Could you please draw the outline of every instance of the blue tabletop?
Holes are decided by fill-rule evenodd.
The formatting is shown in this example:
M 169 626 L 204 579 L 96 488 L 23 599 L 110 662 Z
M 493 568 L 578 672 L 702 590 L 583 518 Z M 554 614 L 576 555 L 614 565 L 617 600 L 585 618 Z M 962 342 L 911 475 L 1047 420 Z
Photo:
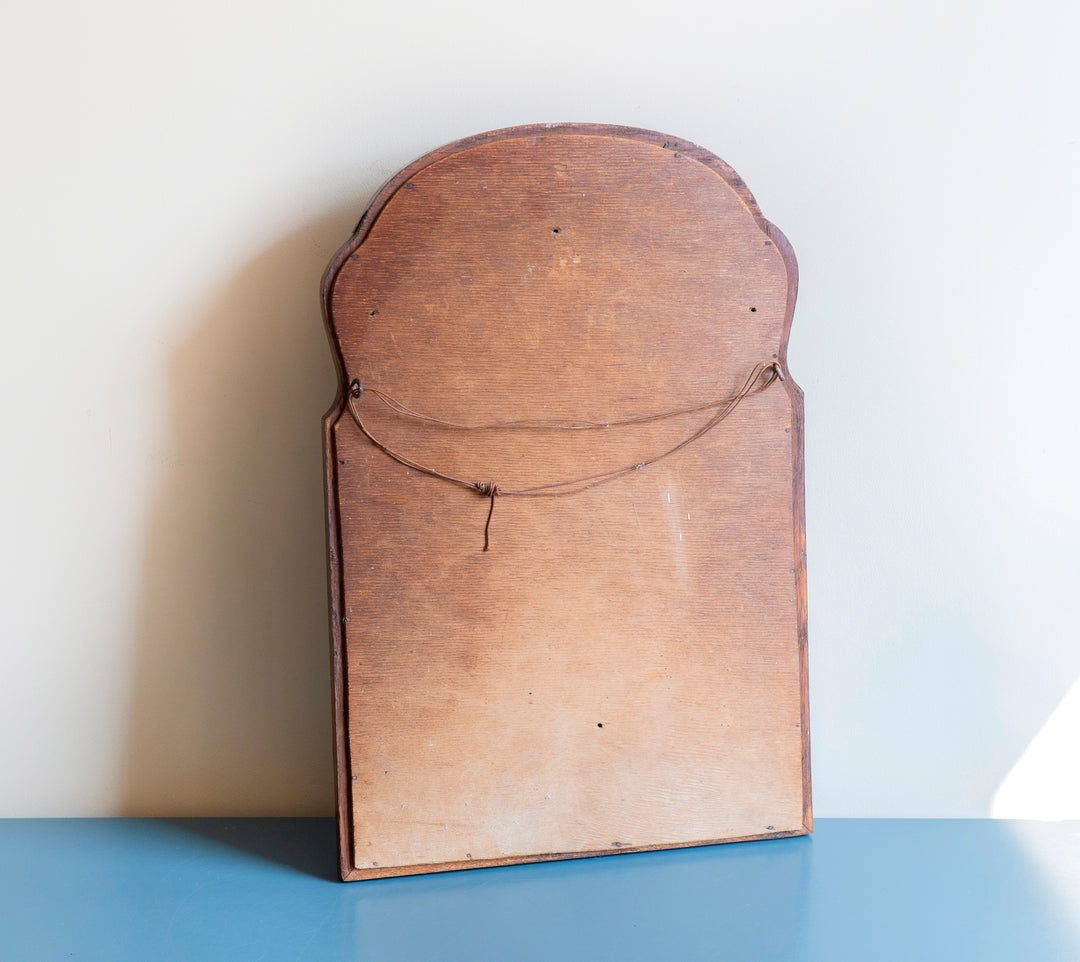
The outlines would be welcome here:
M 334 827 L 328 819 L 0 820 L 0 960 L 410 960 L 871 960 L 1080 960 L 1080 823 L 1045 824 L 976 820 L 819 820 L 814 836 L 354 883 L 336 882 Z

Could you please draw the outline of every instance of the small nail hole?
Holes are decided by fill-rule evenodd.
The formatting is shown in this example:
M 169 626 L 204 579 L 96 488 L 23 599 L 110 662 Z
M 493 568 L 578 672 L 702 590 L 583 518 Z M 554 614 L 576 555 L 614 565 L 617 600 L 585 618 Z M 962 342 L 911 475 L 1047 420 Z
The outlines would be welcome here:
M 553 234 L 558 235 L 560 232 L 560 228 L 554 228 L 552 231 Z
M 603 724 L 601 723 L 597 723 L 597 727 L 600 728 L 604 727 L 603 726 Z
M 751 307 L 748 309 L 752 312 L 756 312 L 757 310 L 757 308 L 755 307 Z

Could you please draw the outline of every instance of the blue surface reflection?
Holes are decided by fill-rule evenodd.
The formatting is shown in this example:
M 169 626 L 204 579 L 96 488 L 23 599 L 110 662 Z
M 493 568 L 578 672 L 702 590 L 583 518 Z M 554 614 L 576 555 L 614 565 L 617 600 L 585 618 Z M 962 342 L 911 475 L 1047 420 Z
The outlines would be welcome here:
M 327 819 L 245 819 L 131 820 L 12 820 L 0 822 L 0 959 L 379 960 L 830 960 L 1074 960 L 1080 957 L 1080 906 L 1052 892 L 1006 823 L 984 820 L 822 820 L 811 837 L 344 884 L 336 881 L 334 825 Z M 1040 826 L 1075 843 L 1076 825 Z

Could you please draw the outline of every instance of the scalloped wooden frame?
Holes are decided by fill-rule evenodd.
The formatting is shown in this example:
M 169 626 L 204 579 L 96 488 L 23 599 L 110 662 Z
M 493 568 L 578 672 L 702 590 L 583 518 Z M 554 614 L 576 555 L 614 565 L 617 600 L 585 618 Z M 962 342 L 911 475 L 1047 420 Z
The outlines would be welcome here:
M 784 235 L 763 217 L 748 187 L 728 165 L 703 148 L 656 132 L 594 124 L 546 124 L 498 130 L 465 139 L 435 150 L 404 168 L 378 191 L 351 237 L 330 262 L 322 286 L 324 313 L 340 381 L 338 396 L 323 421 L 325 460 L 337 800 L 342 879 L 350 880 L 748 840 L 804 834 L 812 831 L 809 752 L 809 718 L 807 694 L 805 528 L 803 481 L 803 396 L 787 369 L 787 346 L 798 284 L 796 259 Z M 442 162 L 476 148 L 519 147 L 523 144 L 570 143 L 566 138 L 581 138 L 580 144 L 648 145 L 670 157 L 706 167 L 732 192 L 752 218 L 766 246 L 772 244 L 782 259 L 787 279 L 779 336 L 774 356 L 784 376 L 781 387 L 790 412 L 790 457 L 783 486 L 790 498 L 780 509 L 791 522 L 791 637 L 783 640 L 797 669 L 797 680 L 786 680 L 784 712 L 798 714 L 798 741 L 785 740 L 783 763 L 789 797 L 797 777 L 798 805 L 786 804 L 784 813 L 756 830 L 733 834 L 721 832 L 690 838 L 676 838 L 669 818 L 651 838 L 646 824 L 637 838 L 574 846 L 535 844 L 527 850 L 488 853 L 486 857 L 474 857 L 471 852 L 448 858 L 397 858 L 393 864 L 358 858 L 358 823 L 366 801 L 352 792 L 359 778 L 354 741 L 363 702 L 350 683 L 361 642 L 349 642 L 354 629 L 346 612 L 346 574 L 350 564 L 348 534 L 343 519 L 343 494 L 355 501 L 356 482 L 343 478 L 340 431 L 348 430 L 346 387 L 359 372 L 352 369 L 341 344 L 343 328 L 356 322 L 334 298 L 339 281 L 383 217 L 401 192 L 411 190 Z M 405 819 L 395 830 L 408 837 L 410 823 Z M 523 831 L 522 838 L 535 838 L 535 832 Z

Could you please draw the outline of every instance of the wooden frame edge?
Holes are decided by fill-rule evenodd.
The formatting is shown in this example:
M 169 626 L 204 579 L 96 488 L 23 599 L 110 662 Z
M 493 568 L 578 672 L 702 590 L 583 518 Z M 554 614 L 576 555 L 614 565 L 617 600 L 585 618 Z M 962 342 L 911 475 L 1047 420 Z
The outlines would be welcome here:
M 789 273 L 788 296 L 778 358 L 784 377 L 784 385 L 792 404 L 793 494 L 793 541 L 795 549 L 796 611 L 800 668 L 800 704 L 802 747 L 803 822 L 808 833 L 813 831 L 809 689 L 808 632 L 808 600 L 806 558 L 805 475 L 805 437 L 804 392 L 790 374 L 787 359 L 788 345 L 797 297 L 799 277 L 797 261 L 792 246 L 782 231 L 769 221 L 764 221 L 764 231 L 783 257 Z
M 348 787 L 351 776 L 346 740 L 348 707 L 347 682 L 344 660 L 344 645 L 342 613 L 343 592 L 341 562 L 341 539 L 337 503 L 336 449 L 334 435 L 334 428 L 341 414 L 345 399 L 342 391 L 333 407 L 323 418 L 324 463 L 325 479 L 324 492 L 327 523 L 327 575 L 332 681 L 332 705 L 334 732 L 334 765 L 336 818 L 339 843 L 339 869 L 342 880 L 346 879 L 352 870 L 353 828 L 348 805 L 349 794 Z
M 728 845 L 761 840 L 805 837 L 812 833 L 805 825 L 798 829 L 757 834 L 721 839 L 673 843 L 662 843 L 648 846 L 624 847 L 592 851 L 556 853 L 522 856 L 510 856 L 498 859 L 470 860 L 403 866 L 393 866 L 374 868 L 354 868 L 350 871 L 342 874 L 343 881 L 365 881 L 386 878 L 396 878 L 456 871 L 575 860 L 616 855 L 626 855 Z

